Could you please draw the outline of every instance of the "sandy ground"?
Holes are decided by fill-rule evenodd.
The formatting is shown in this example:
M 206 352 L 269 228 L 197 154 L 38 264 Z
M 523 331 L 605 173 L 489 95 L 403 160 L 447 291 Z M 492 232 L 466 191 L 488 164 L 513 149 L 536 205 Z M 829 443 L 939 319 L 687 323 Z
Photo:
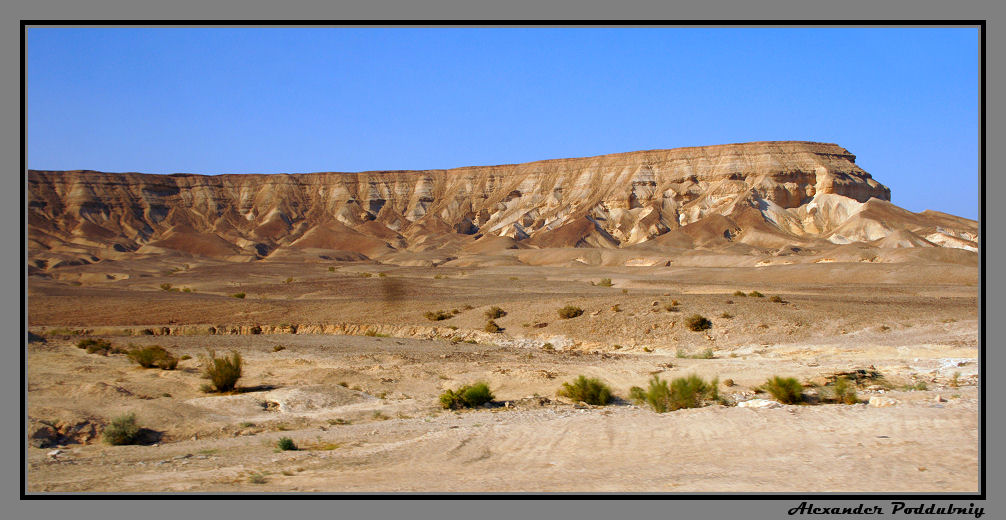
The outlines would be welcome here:
M 968 266 L 893 264 L 824 264 L 754 268 L 581 267 L 411 268 L 362 263 L 304 263 L 110 262 L 58 270 L 52 278 L 31 277 L 28 288 L 29 329 L 45 339 L 27 344 L 29 435 L 47 425 L 64 432 L 60 446 L 28 447 L 28 492 L 287 491 L 359 492 L 364 491 L 510 492 L 977 491 L 979 455 L 977 271 Z M 892 397 L 894 406 L 821 404 L 755 409 L 732 406 L 757 396 L 754 389 L 774 374 L 814 383 L 835 372 L 871 368 L 885 377 L 859 387 L 859 398 Z M 728 404 L 659 414 L 626 400 L 631 386 L 644 386 L 653 374 L 668 379 L 694 373 L 719 380 Z M 173 371 L 140 369 L 123 355 L 100 356 L 74 347 L 84 335 L 107 338 L 116 346 L 161 344 L 186 359 Z M 227 396 L 201 393 L 200 358 L 209 349 L 240 352 L 247 363 L 240 391 Z M 555 396 L 561 384 L 581 374 L 605 380 L 620 398 L 607 407 L 584 406 Z M 491 407 L 458 412 L 440 409 L 437 397 L 444 389 L 486 380 L 497 397 Z M 100 431 L 113 417 L 132 410 L 147 430 L 143 445 L 109 446 L 100 442 Z M 494 304 L 505 310 L 502 334 L 486 334 L 484 311 Z M 714 322 L 711 331 L 696 333 L 683 327 L 683 318 L 698 312 Z M 570 304 L 584 308 L 583 316 L 562 321 L 555 309 Z M 426 311 L 458 310 L 452 318 L 434 322 L 423 317 Z M 290 436 L 301 449 L 278 453 L 276 440 Z M 764 292 L 765 298 L 734 296 L 737 290 Z M 711 348 L 713 359 L 683 358 Z M 594 285 L 610 277 L 613 287 Z

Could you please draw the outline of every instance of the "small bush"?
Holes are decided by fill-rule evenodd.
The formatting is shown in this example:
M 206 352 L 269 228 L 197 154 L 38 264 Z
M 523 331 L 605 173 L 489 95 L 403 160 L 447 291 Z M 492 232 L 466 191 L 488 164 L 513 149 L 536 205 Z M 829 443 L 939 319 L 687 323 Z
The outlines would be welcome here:
M 771 302 L 776 303 L 782 303 L 783 299 L 779 296 L 778 295 L 774 295 L 769 298 L 770 303 Z
M 730 319 L 734 317 L 733 315 L 727 312 L 723 312 L 720 316 L 721 318 L 726 319 Z
M 214 351 L 208 350 L 208 355 L 204 360 L 204 377 L 210 380 L 212 385 L 211 388 L 217 392 L 226 392 L 234 389 L 237 381 L 242 376 L 242 358 L 238 352 L 233 351 L 230 358 L 225 357 L 219 358 L 216 357 Z
M 249 482 L 253 484 L 265 484 L 267 481 L 266 477 L 260 473 L 256 473 L 249 476 Z
M 331 266 L 329 266 L 328 269 L 329 272 L 333 272 L 335 271 L 335 267 Z
M 233 297 L 239 299 L 244 299 L 246 296 L 247 295 L 243 292 L 238 292 L 240 293 L 235 293 L 231 295 Z
M 453 317 L 452 313 L 445 311 L 439 310 L 437 311 L 430 311 L 425 313 L 424 315 L 428 320 L 433 321 L 439 321 L 448 319 Z
M 491 392 L 487 383 L 481 382 L 463 386 L 456 391 L 448 390 L 440 396 L 441 405 L 446 409 L 452 409 L 473 408 L 491 401 L 494 397 Z
M 685 324 L 688 329 L 695 332 L 707 330 L 712 327 L 712 322 L 703 316 L 696 314 L 694 314 L 685 319 Z
M 855 385 L 850 383 L 847 377 L 839 377 L 835 382 L 833 389 L 834 399 L 838 402 L 846 404 L 855 404 L 859 402 L 856 392 Z
M 100 339 L 94 339 L 88 338 L 80 340 L 77 344 L 77 347 L 81 349 L 89 349 L 88 352 L 90 353 L 94 351 L 89 348 L 96 347 L 100 350 L 108 350 L 111 346 L 110 342 L 106 340 Z
M 87 353 L 92 354 L 97 353 L 106 356 L 111 352 L 118 353 L 122 349 L 112 349 L 111 343 L 109 341 L 101 339 L 84 339 L 77 343 L 78 348 L 86 349 Z
M 278 440 L 277 445 L 278 449 L 284 451 L 294 451 L 299 450 L 295 443 L 291 438 L 287 437 L 282 437 Z
M 369 278 L 373 276 L 373 274 L 369 272 L 361 272 L 359 275 L 360 277 L 365 278 Z
M 502 333 L 502 328 L 493 320 L 488 320 L 484 328 L 485 332 L 492 333 Z
M 484 313 L 486 318 L 491 320 L 500 318 L 508 314 L 498 306 L 493 306 Z
M 953 373 L 953 375 L 951 380 L 949 384 L 949 386 L 956 388 L 960 387 L 960 383 L 959 379 L 961 375 L 961 372 L 957 371 Z
M 186 293 L 190 293 L 194 290 L 188 287 L 186 287 L 182 289 L 182 292 Z
M 569 398 L 578 402 L 582 402 L 593 405 L 606 405 L 611 401 L 612 395 L 610 388 L 600 380 L 595 378 L 589 378 L 581 375 L 571 382 L 563 383 L 562 388 L 558 391 L 558 395 Z
M 172 284 L 170 283 L 164 283 L 160 284 L 160 289 L 166 291 L 170 291 L 172 288 Z
M 598 286 L 607 287 L 611 287 L 614 285 L 613 284 L 610 278 L 602 278 L 597 284 Z
M 135 413 L 130 413 L 116 417 L 111 422 L 105 429 L 103 433 L 103 440 L 107 443 L 113 445 L 125 445 L 135 443 L 139 435 L 140 429 L 136 421 Z
M 750 291 L 752 292 L 748 293 L 748 296 L 761 298 L 765 296 L 764 295 L 758 291 Z
M 742 291 L 738 290 L 734 292 L 733 295 L 739 297 L 745 297 L 748 295 Z
M 383 272 L 379 272 L 381 273 L 378 273 L 378 277 L 387 277 L 387 273 Z
M 273 352 L 278 352 L 284 350 L 285 350 L 286 347 L 282 345 L 275 345 L 273 348 Z
M 679 311 L 678 307 L 675 304 L 671 303 L 673 304 L 668 304 L 664 306 L 664 309 L 669 312 L 677 312 Z
M 928 389 L 927 383 L 924 381 L 918 381 L 910 385 L 906 385 L 903 389 L 907 391 L 924 391 Z
M 192 356 L 191 356 L 187 354 L 180 357 L 180 360 L 187 360 L 192 359 Z
M 558 309 L 558 316 L 562 319 L 569 319 L 577 317 L 583 314 L 583 309 L 573 306 L 569 305 L 562 308 Z
M 632 387 L 629 397 L 641 404 L 647 404 L 657 412 L 661 413 L 686 408 L 694 408 L 703 406 L 707 401 L 715 401 L 719 399 L 718 388 L 718 380 L 714 379 L 708 383 L 698 376 L 693 374 L 686 377 L 676 378 L 669 383 L 655 374 L 649 383 L 649 388 L 645 390 L 639 387 Z
M 768 380 L 762 385 L 762 389 L 770 394 L 778 401 L 785 404 L 795 404 L 803 401 L 802 386 L 796 378 L 783 378 L 775 376 Z
M 163 347 L 158 345 L 134 348 L 127 353 L 129 359 L 133 361 L 143 368 L 160 368 L 163 370 L 174 370 L 177 366 L 179 360 Z

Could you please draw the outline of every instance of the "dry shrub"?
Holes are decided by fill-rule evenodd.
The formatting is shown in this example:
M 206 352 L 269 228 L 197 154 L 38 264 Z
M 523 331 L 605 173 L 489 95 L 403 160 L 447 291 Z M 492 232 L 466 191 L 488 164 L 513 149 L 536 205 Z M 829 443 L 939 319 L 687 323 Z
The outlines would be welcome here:
M 478 382 L 471 385 L 467 385 L 463 386 L 456 391 L 448 390 L 441 394 L 440 399 L 441 405 L 446 409 L 452 409 L 473 408 L 491 401 L 494 397 L 489 388 L 488 384 L 484 382 Z
M 558 314 L 561 319 L 569 319 L 577 317 L 583 314 L 583 309 L 570 305 L 564 307 L 557 310 Z
M 136 421 L 135 413 L 131 412 L 130 413 L 115 417 L 105 429 L 103 433 L 103 440 L 107 443 L 113 445 L 123 445 L 132 444 L 136 442 L 139 436 L 140 429 Z
M 424 315 L 428 320 L 433 321 L 439 321 L 448 319 L 454 316 L 452 313 L 441 310 L 436 311 L 430 311 L 425 313 Z
M 661 413 L 686 408 L 695 408 L 703 406 L 706 402 L 719 400 L 718 387 L 718 379 L 707 382 L 694 373 L 686 377 L 676 378 L 669 383 L 656 375 L 650 380 L 648 389 L 645 390 L 639 387 L 631 387 L 630 392 L 630 398 L 641 404 L 647 404 L 657 412 Z
M 581 375 L 571 382 L 563 383 L 562 388 L 557 392 L 559 396 L 563 396 L 578 402 L 582 402 L 593 405 L 606 405 L 611 401 L 612 393 L 608 386 L 598 379 L 594 378 L 589 378 Z
M 710 329 L 712 326 L 712 322 L 703 316 L 696 314 L 694 314 L 685 319 L 685 324 L 688 329 L 696 332 Z
M 778 401 L 785 404 L 795 404 L 803 401 L 802 391 L 803 387 L 795 377 L 783 378 L 778 376 L 774 376 L 762 385 L 762 389 L 770 394 Z
M 215 352 L 209 349 L 207 357 L 204 358 L 204 377 L 210 380 L 213 390 L 217 392 L 226 392 L 234 389 L 238 380 L 242 374 L 242 358 L 238 352 L 232 351 L 230 357 L 216 357 Z
M 174 370 L 177 366 L 179 360 L 163 347 L 158 345 L 152 345 L 147 347 L 136 347 L 127 352 L 127 356 L 133 361 L 143 368 L 160 368 L 163 370 Z

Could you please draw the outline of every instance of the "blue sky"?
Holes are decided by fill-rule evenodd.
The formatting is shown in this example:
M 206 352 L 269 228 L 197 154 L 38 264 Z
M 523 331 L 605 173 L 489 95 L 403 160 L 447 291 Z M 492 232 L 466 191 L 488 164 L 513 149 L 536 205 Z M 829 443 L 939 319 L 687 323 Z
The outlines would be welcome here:
M 858 156 L 857 163 L 891 188 L 893 202 L 910 210 L 934 209 L 971 218 L 978 217 L 980 169 L 980 35 L 978 29 L 886 28 L 486 29 L 224 29 L 30 28 L 26 40 L 26 128 L 28 168 L 218 174 L 449 168 L 632 151 L 766 140 L 812 140 L 838 143 Z

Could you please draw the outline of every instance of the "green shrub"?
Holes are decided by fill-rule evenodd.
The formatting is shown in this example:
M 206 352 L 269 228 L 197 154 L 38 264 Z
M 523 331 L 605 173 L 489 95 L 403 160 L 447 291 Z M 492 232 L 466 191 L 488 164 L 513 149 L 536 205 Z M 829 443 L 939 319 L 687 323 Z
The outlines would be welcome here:
M 299 450 L 295 443 L 291 438 L 287 437 L 282 437 L 278 440 L 277 445 L 278 449 L 284 451 L 294 451 Z
M 796 378 L 783 378 L 775 376 L 768 380 L 762 385 L 762 389 L 770 394 L 778 401 L 785 404 L 795 404 L 803 401 L 802 386 Z
M 485 332 L 492 333 L 502 333 L 502 328 L 493 320 L 488 320 L 484 328 Z
M 688 329 L 696 332 L 710 329 L 712 326 L 712 322 L 703 316 L 696 314 L 694 314 L 685 319 L 685 324 Z
M 714 359 L 715 355 L 712 348 L 707 348 L 699 352 L 691 354 L 686 353 L 680 349 L 677 349 L 676 354 L 676 358 L 701 359 Z
M 572 399 L 573 401 L 582 402 L 593 405 L 606 405 L 611 401 L 612 395 L 610 388 L 600 380 L 595 378 L 589 378 L 581 375 L 571 382 L 563 383 L 562 388 L 558 391 L 558 395 Z
M 210 388 L 217 392 L 226 392 L 234 389 L 237 381 L 242 376 L 242 358 L 238 352 L 233 351 L 230 358 L 225 357 L 219 358 L 216 357 L 214 351 L 208 350 L 208 356 L 204 358 L 204 377 L 210 380 L 212 385 Z
M 758 291 L 751 291 L 748 295 L 748 296 L 762 298 L 760 297 L 764 297 L 764 295 Z
M 331 266 L 329 266 L 328 269 L 329 272 L 333 272 L 335 271 L 335 267 Z
M 123 445 L 132 444 L 136 442 L 139 435 L 140 429 L 136 421 L 135 413 L 131 412 L 130 413 L 115 417 L 105 429 L 103 433 L 103 440 L 107 443 L 113 445 Z
M 264 474 L 259 473 L 255 473 L 250 475 L 248 479 L 250 483 L 255 484 L 266 484 L 267 480 Z
M 918 381 L 910 385 L 906 385 L 903 389 L 907 391 L 924 391 L 928 389 L 928 384 L 924 381 Z
M 834 399 L 838 402 L 846 404 L 855 404 L 859 402 L 856 391 L 855 385 L 850 383 L 849 379 L 846 377 L 838 377 L 835 382 L 833 388 Z
M 166 291 L 170 291 L 172 288 L 172 284 L 170 283 L 164 283 L 160 284 L 160 289 Z
M 383 272 L 379 272 L 381 273 L 378 273 L 378 277 L 387 277 L 387 273 Z
M 97 353 L 107 356 L 112 349 L 111 344 L 109 341 L 102 339 L 92 339 L 91 338 L 80 340 L 77 344 L 77 348 L 86 349 L 86 352 L 90 354 Z
M 231 295 L 233 297 L 239 299 L 244 299 L 246 296 L 247 295 L 243 292 L 238 292 L 240 293 L 235 293 Z
M 583 314 L 583 309 L 570 305 L 564 307 L 557 310 L 558 314 L 561 319 L 569 319 L 577 317 Z
M 484 313 L 486 318 L 491 320 L 500 318 L 508 314 L 498 306 L 493 306 Z
M 694 373 L 686 377 L 676 378 L 669 383 L 661 379 L 655 374 L 649 383 L 649 388 L 645 390 L 639 387 L 631 387 L 629 396 L 635 401 L 641 404 L 646 404 L 659 413 L 686 408 L 694 408 L 703 406 L 706 402 L 719 400 L 718 387 L 718 379 L 714 379 L 708 383 Z
M 83 349 L 94 346 L 98 346 L 102 349 L 108 349 L 111 345 L 107 340 L 99 339 L 86 338 L 78 341 L 77 346 L 78 348 Z
M 454 316 L 449 312 L 439 310 L 437 311 L 430 311 L 425 313 L 424 315 L 428 320 L 433 321 L 439 321 L 448 319 Z
M 769 301 L 776 303 L 782 303 L 783 299 L 779 296 L 778 295 L 774 295 L 769 298 Z
M 441 394 L 440 399 L 441 406 L 446 409 L 452 409 L 473 408 L 491 401 L 494 397 L 491 392 L 487 383 L 481 382 L 463 386 L 456 391 L 448 390 Z
M 174 370 L 177 366 L 179 360 L 163 347 L 158 345 L 153 345 L 146 347 L 138 347 L 134 348 L 127 353 L 128 358 L 144 368 L 160 368 L 163 370 Z
M 746 297 L 748 295 L 742 291 L 738 290 L 733 293 L 734 296 L 742 297 Z
M 602 278 L 597 284 L 598 286 L 607 287 L 611 287 L 614 285 L 613 284 L 610 278 Z
M 373 276 L 373 274 L 369 272 L 363 272 L 359 274 L 359 276 L 365 278 L 369 278 Z

